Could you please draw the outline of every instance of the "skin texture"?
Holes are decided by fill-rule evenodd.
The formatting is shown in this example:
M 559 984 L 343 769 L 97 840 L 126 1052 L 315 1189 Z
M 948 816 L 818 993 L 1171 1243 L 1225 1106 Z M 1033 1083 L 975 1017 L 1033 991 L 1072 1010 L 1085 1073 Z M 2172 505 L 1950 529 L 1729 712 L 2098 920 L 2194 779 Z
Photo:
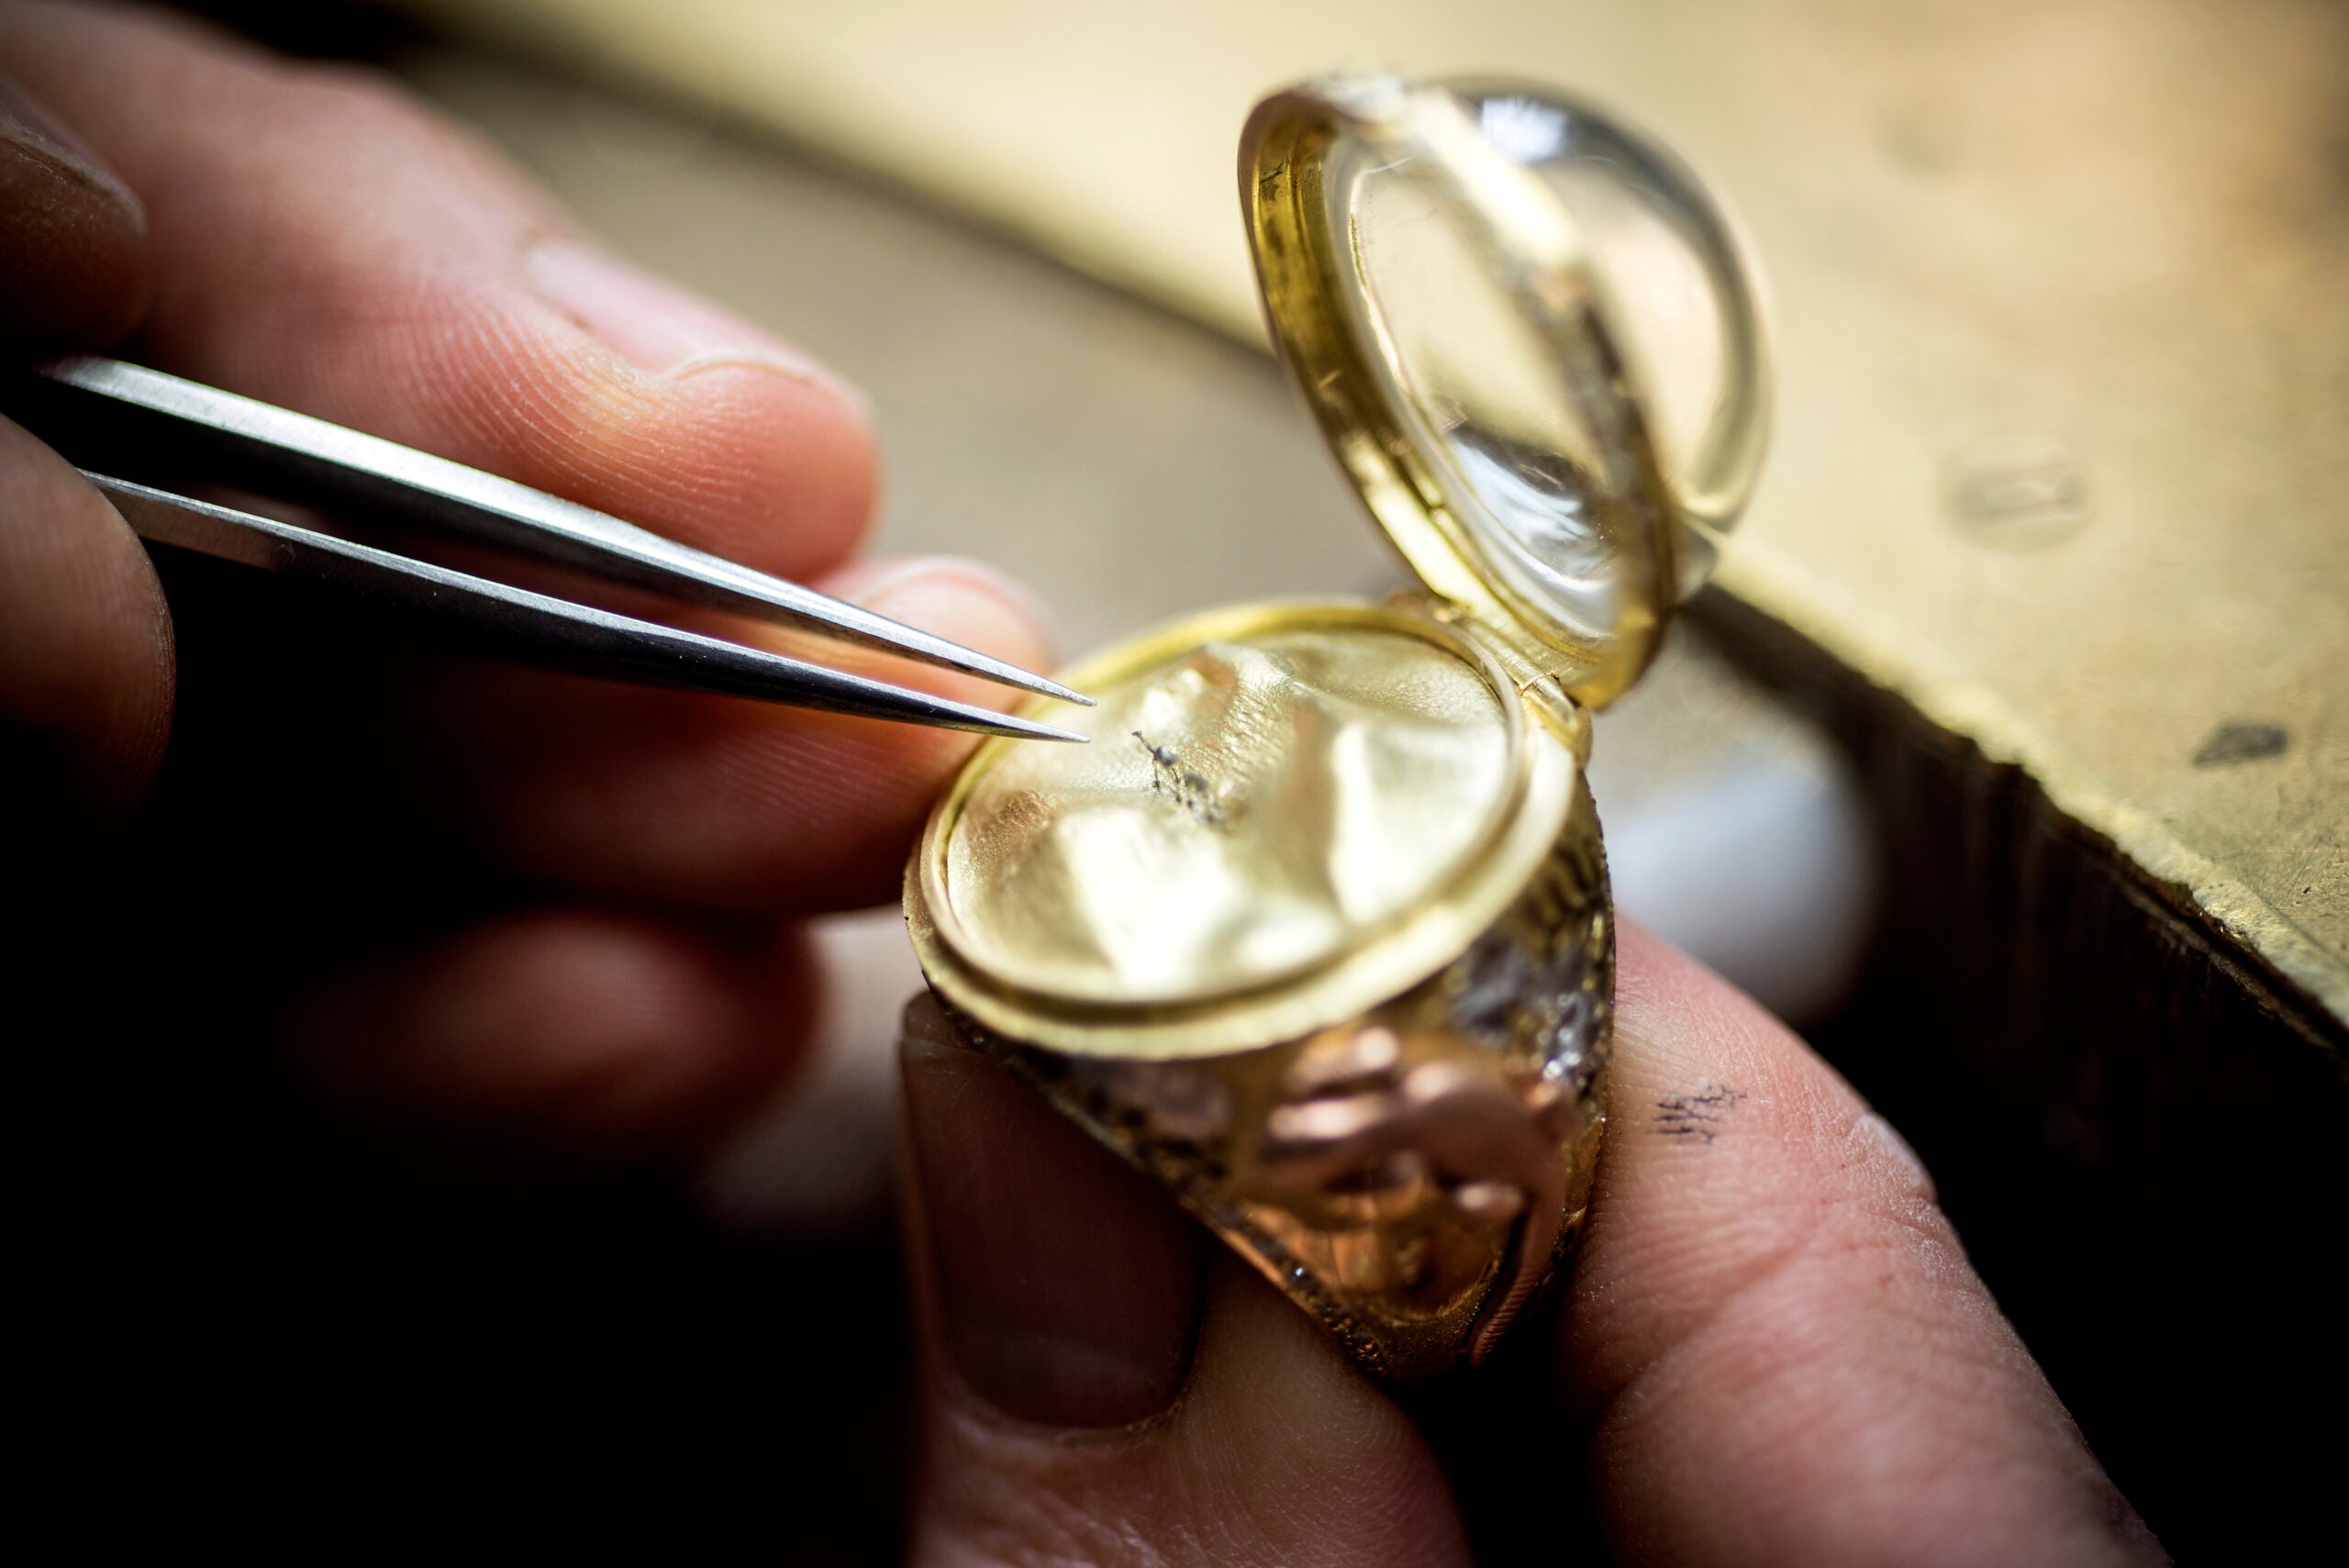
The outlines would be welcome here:
M 1475 1384 L 1400 1403 L 1354 1373 L 1297 1312 L 1137 1177 L 916 1009 L 905 1050 L 907 1251 L 924 1392 L 911 1544 L 922 1563 L 1450 1563 L 1493 1541 L 1655 1562 L 2136 1562 L 2160 1558 L 1972 1272 L 1906 1146 L 1798 1041 L 1701 968 L 1627 930 L 1611 1129 L 1578 1270 Z M 969 740 L 487 666 L 311 617 L 229 572 L 155 566 L 106 501 L 26 433 L 0 422 L 0 784 L 12 821 L 69 825 L 17 851 L 19 900 L 52 916 L 18 973 L 17 1005 L 60 995 L 59 1059 L 104 1077 L 115 1003 L 160 999 L 168 1039 L 207 1077 L 234 1064 L 217 1036 L 266 1042 L 329 1125 L 438 1170 L 523 1182 L 651 1164 L 691 1175 L 799 1063 L 821 987 L 796 918 L 889 898 L 910 837 Z M 786 344 L 607 257 L 488 150 L 368 75 L 286 65 L 178 19 L 121 8 L 8 2 L 0 28 L 0 333 L 18 353 L 117 345 L 154 364 L 475 463 L 849 597 L 1031 668 L 1050 662 L 1039 619 L 1019 589 L 968 562 L 856 562 L 876 480 L 863 401 Z M 125 936 L 138 942 L 142 995 L 108 993 Z M 155 1178 L 131 1167 L 129 1211 L 157 1201 Z
M 1792 1034 L 1723 982 L 1635 928 L 1622 934 L 1612 1108 L 1584 1244 L 1573 1278 L 1473 1383 L 1407 1409 L 1358 1374 L 1266 1283 L 1174 1220 L 1170 1201 L 985 1060 L 959 1048 L 933 1003 L 910 1008 L 903 1056 L 918 1208 L 910 1222 L 923 1340 L 927 1462 L 913 1555 L 918 1563 L 1466 1563 L 1472 1537 L 1520 1552 L 1663 1563 L 2144 1563 L 2163 1554 L 2110 1483 L 1970 1266 L 1908 1146 Z M 1197 1315 L 1119 1311 L 1130 1280 L 1184 1277 Z M 1473 1485 L 1479 1467 L 1515 1465 L 1503 1486 Z M 984 1162 L 995 1176 L 982 1192 L 956 1174 Z
M 763 1078 L 791 1071 L 805 1030 L 742 1022 L 807 1014 L 815 981 L 780 922 L 889 897 L 906 845 L 969 738 L 577 680 L 328 636 L 292 662 L 269 639 L 304 626 L 251 587 L 198 573 L 176 589 L 178 639 L 152 567 L 108 503 L 14 428 L 0 429 L 0 732 L 28 810 L 119 821 L 148 795 L 176 718 L 171 776 L 148 819 L 213 821 L 269 780 L 277 832 L 215 864 L 184 834 L 156 847 L 155 881 L 233 885 L 250 907 L 227 912 L 307 961 L 278 995 L 250 996 L 327 1098 L 447 1151 L 451 1124 L 552 1155 L 694 1158 Z M 874 447 L 863 399 L 783 341 L 607 256 L 490 150 L 367 73 L 284 64 L 181 18 L 105 6 L 0 5 L 0 73 L 13 83 L 0 187 L 50 216 L 7 228 L 14 333 L 49 347 L 108 348 L 135 322 L 129 352 L 163 369 L 295 407 L 539 485 L 1034 668 L 1051 654 L 1025 594 L 971 562 L 853 561 L 876 491 Z M 826 659 L 986 701 L 994 688 L 826 650 Z M 308 845 L 362 807 L 384 828 L 329 865 Z M 623 1008 L 596 986 L 552 984 L 562 972 L 636 973 Z M 373 884 L 363 906 L 321 922 L 319 902 Z M 373 1015 L 365 1044 L 324 1021 Z M 194 684 L 174 708 L 174 652 Z
M 134 325 L 150 287 L 146 261 L 146 214 L 138 198 L 71 129 L 30 95 L 0 79 L 0 208 L 10 219 L 0 238 L 0 338 L 33 347 L 112 339 Z

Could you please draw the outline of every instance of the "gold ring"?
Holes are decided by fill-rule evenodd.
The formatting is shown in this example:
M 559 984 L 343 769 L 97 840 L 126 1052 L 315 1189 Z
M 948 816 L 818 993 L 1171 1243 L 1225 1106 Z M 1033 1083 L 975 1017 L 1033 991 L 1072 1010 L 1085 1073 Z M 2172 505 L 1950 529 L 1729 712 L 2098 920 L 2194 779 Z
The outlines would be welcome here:
M 1173 1194 L 1381 1376 L 1416 1380 L 1485 1358 L 1565 1253 L 1586 1207 L 1605 1114 L 1615 936 L 1599 827 L 1584 779 L 1592 710 L 1629 687 L 1652 656 L 1675 599 L 1742 506 L 1765 424 L 1758 315 L 1731 228 L 1691 174 L 1636 133 L 1544 89 L 1427 87 L 1373 74 L 1332 79 L 1268 97 L 1243 139 L 1241 188 L 1274 337 L 1349 476 L 1428 590 L 1386 603 L 1275 603 L 1206 612 L 1122 643 L 1063 674 L 1099 706 L 1030 705 L 1092 740 L 1082 750 L 994 740 L 980 747 L 935 811 L 906 878 L 907 926 L 926 974 L 964 1035 Z M 1653 428 L 1648 372 L 1621 331 L 1604 243 L 1633 230 L 1649 261 L 1669 243 L 1713 295 L 1711 424 L 1674 445 Z M 1629 182 L 1591 234 L 1559 170 L 1587 162 Z

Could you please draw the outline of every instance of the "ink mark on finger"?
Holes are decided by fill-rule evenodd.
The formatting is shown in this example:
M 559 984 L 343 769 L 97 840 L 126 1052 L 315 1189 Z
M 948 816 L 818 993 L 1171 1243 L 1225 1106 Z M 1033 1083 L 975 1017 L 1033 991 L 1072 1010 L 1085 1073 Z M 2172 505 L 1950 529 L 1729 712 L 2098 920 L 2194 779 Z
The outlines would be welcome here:
M 1745 1092 L 1728 1085 L 1716 1085 L 1708 1081 L 1690 1093 L 1666 1095 L 1656 1102 L 1655 1131 L 1667 1138 L 1712 1143 L 1725 1126 L 1731 1110 L 1749 1097 Z

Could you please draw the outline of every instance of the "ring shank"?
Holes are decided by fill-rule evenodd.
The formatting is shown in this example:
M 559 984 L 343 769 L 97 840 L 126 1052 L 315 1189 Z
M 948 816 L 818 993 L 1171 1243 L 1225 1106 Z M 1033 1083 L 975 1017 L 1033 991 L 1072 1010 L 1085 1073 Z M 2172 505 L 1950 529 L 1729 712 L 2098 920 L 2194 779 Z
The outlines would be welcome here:
M 1362 1016 L 1269 1046 L 1206 1059 L 1140 1060 L 1074 1055 L 996 1034 L 941 997 L 966 1042 L 996 1058 L 1123 1158 L 1154 1177 L 1378 1376 L 1416 1382 L 1484 1358 L 1575 1237 L 1589 1195 L 1603 1124 L 1611 1023 L 1614 933 L 1598 821 L 1579 779 L 1563 828 L 1541 865 L 1498 919 L 1439 972 Z

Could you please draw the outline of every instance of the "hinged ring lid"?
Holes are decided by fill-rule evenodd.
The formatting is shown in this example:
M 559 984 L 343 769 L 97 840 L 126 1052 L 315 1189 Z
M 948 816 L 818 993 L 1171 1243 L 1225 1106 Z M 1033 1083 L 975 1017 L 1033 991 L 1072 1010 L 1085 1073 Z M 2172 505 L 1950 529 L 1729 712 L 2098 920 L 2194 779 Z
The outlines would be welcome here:
M 1536 651 L 1577 699 L 1598 706 L 1624 691 L 1653 657 L 1672 606 L 1699 586 L 1750 493 L 1767 437 L 1767 355 L 1754 287 L 1730 222 L 1691 172 L 1661 146 L 1551 89 L 1483 84 L 1424 85 L 1380 73 L 1327 78 L 1267 97 L 1250 117 L 1240 154 L 1242 199 L 1272 334 L 1334 450 L 1380 524 L 1429 588 Z

